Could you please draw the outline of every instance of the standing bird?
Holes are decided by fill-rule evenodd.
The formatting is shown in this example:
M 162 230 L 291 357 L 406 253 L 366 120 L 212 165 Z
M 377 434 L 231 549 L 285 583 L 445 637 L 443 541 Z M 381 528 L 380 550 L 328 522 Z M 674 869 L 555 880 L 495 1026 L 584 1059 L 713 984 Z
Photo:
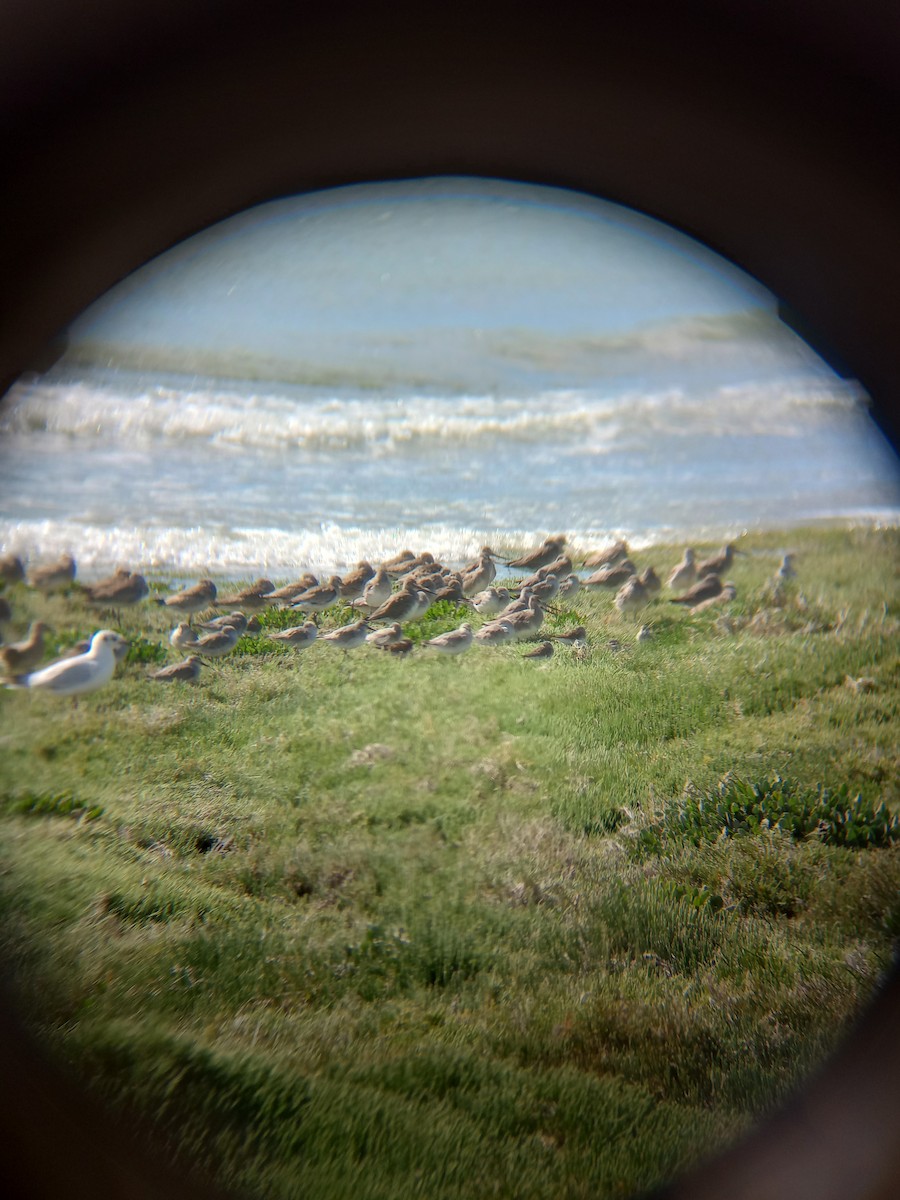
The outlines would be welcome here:
M 545 540 L 538 548 L 514 560 L 510 560 L 507 565 L 516 568 L 523 568 L 531 571 L 535 571 L 544 566 L 548 566 L 562 554 L 566 540 L 565 536 L 560 535 Z
M 369 626 L 366 619 L 362 619 L 356 622 L 343 626 L 328 633 L 320 635 L 319 640 L 331 643 L 344 651 L 348 651 L 363 644 L 369 632 Z
M 9 584 L 21 582 L 25 577 L 25 570 L 21 558 L 11 553 L 7 553 L 0 556 L 0 581 Z
M 76 696 L 98 689 L 111 679 L 117 662 L 115 647 L 124 640 L 117 632 L 102 629 L 94 634 L 87 652 L 75 657 L 63 659 L 31 673 L 17 675 L 9 687 L 46 691 L 61 696 Z
M 473 597 L 491 584 L 496 575 L 496 568 L 494 560 L 494 552 L 486 546 L 481 549 L 480 557 L 472 563 L 467 564 L 460 572 L 463 592 L 466 597 Z
M 149 588 L 145 579 L 141 574 L 131 572 L 121 567 L 114 575 L 85 589 L 85 599 L 89 606 L 107 608 L 115 611 L 123 607 L 136 605 L 149 594 Z
M 231 626 L 225 626 L 198 639 L 191 648 L 195 654 L 201 654 L 207 657 L 223 657 L 234 650 L 241 636 L 241 631 Z
M 648 566 L 639 576 L 641 582 L 647 590 L 649 596 L 658 594 L 662 588 L 662 584 L 657 574 L 652 566 Z
M 37 567 L 32 570 L 28 579 L 29 585 L 45 593 L 49 593 L 66 587 L 74 581 L 76 570 L 75 560 L 70 553 L 63 553 L 55 563 Z
M 216 599 L 217 591 L 215 583 L 209 579 L 203 579 L 192 587 L 166 597 L 156 597 L 156 603 L 177 612 L 187 614 L 189 625 L 193 615 L 213 606 Z
M 425 643 L 426 647 L 448 655 L 455 655 L 463 652 L 471 646 L 474 637 L 472 627 L 468 622 L 464 622 L 456 629 L 434 637 Z
M 711 573 L 719 575 L 730 568 L 735 554 L 744 555 L 744 552 L 730 544 L 725 546 L 716 554 L 696 564 L 698 580 Z
M 684 551 L 682 560 L 672 569 L 667 580 L 667 586 L 671 591 L 681 592 L 692 586 L 697 580 L 697 572 L 694 549 L 688 546 Z
M 722 591 L 722 583 L 718 575 L 714 573 L 708 573 L 686 592 L 682 596 L 670 599 L 670 603 L 682 604 L 692 608 L 706 600 L 717 597 Z
M 332 574 L 327 583 L 318 585 L 299 595 L 293 603 L 289 606 L 292 611 L 312 612 L 316 614 L 334 605 L 340 599 L 341 580 L 339 576 Z
M 165 667 L 150 673 L 150 678 L 158 681 L 169 682 L 177 681 L 182 682 L 194 682 L 198 678 L 201 667 L 207 665 L 204 660 L 196 655 L 191 655 L 181 662 Z
M 231 597 L 219 598 L 216 602 L 216 607 L 228 607 L 245 609 L 251 612 L 260 611 L 268 606 L 271 602 L 269 598 L 274 588 L 272 581 L 261 577 Z
M 572 573 L 561 579 L 557 593 L 557 597 L 561 599 L 566 599 L 576 594 L 582 587 L 581 581 L 577 574 Z
M 316 641 L 318 636 L 318 629 L 314 621 L 307 621 L 301 626 L 292 627 L 284 630 L 273 632 L 267 635 L 271 640 L 282 643 L 299 650 L 306 648 Z
M 653 634 L 650 626 L 643 623 L 637 635 L 637 643 L 645 643 L 653 640 Z
M 513 639 L 513 628 L 507 619 L 501 618 L 481 627 L 474 636 L 474 641 L 480 645 L 489 646 L 501 645 Z
M 795 555 L 792 553 L 788 553 L 783 556 L 782 562 L 776 574 L 776 580 L 785 581 L 795 578 L 797 574 L 794 564 Z
M 387 627 L 367 633 L 366 642 L 380 649 L 384 648 L 395 642 L 402 640 L 403 636 L 401 626 L 397 621 Z
M 312 588 L 317 586 L 319 582 L 316 576 L 306 572 L 298 581 L 285 585 L 266 594 L 264 598 L 268 604 L 285 604 L 293 602 L 302 594 Z
M 651 598 L 649 589 L 640 577 L 636 575 L 632 575 L 619 590 L 614 599 L 615 606 L 623 615 L 637 612 L 648 604 Z
M 475 595 L 473 599 L 473 606 L 476 612 L 483 616 L 490 616 L 498 613 L 510 602 L 510 594 L 507 588 L 496 588 L 492 586 Z
M 237 611 L 214 618 L 207 622 L 201 622 L 199 627 L 210 632 L 216 632 L 228 628 L 236 629 L 239 634 L 246 632 L 249 622 L 247 617 L 242 611 Z
M 23 641 L 6 645 L 0 646 L 0 663 L 6 676 L 13 677 L 27 673 L 37 667 L 44 655 L 44 635 L 47 627 L 40 621 L 34 621 L 27 636 Z

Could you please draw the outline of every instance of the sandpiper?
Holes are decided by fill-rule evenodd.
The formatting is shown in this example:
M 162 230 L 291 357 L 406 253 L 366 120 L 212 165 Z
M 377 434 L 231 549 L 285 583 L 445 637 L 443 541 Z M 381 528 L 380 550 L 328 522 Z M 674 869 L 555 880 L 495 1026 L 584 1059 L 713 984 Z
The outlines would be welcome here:
M 696 564 L 698 580 L 711 573 L 719 575 L 724 571 L 730 568 L 735 554 L 743 555 L 745 553 L 730 544 L 725 546 L 716 554 Z
M 262 610 L 272 603 L 270 597 L 274 589 L 274 585 L 270 579 L 260 578 L 230 597 L 219 598 L 216 602 L 216 607 L 237 607 L 251 612 Z
M 693 615 L 713 606 L 729 602 L 735 599 L 736 595 L 736 588 L 732 581 L 726 581 L 722 586 L 718 594 L 709 597 L 699 602 L 690 608 L 690 613 Z
M 620 539 L 615 542 L 612 546 L 589 555 L 582 561 L 585 569 L 595 569 L 605 566 L 611 566 L 616 564 L 628 557 L 628 550 L 627 543 Z
M 692 586 L 697 580 L 697 572 L 694 549 L 690 547 L 686 547 L 683 553 L 683 558 L 671 571 L 667 580 L 667 585 L 670 590 L 680 592 Z
M 414 644 L 412 640 L 408 638 L 403 638 L 378 648 L 383 651 L 396 656 L 404 656 L 410 653 L 414 649 Z
M 44 655 L 44 636 L 47 626 L 41 621 L 35 621 L 31 625 L 27 636 L 24 640 L 6 645 L 0 646 L 0 663 L 6 676 L 13 676 L 26 674 L 36 668 Z
M 496 575 L 496 568 L 493 552 L 489 547 L 483 547 L 479 559 L 463 568 L 461 572 L 462 588 L 466 597 L 473 597 L 489 586 Z
M 200 638 L 191 647 L 194 653 L 201 654 L 207 657 L 223 657 L 234 650 L 241 636 L 241 631 L 231 626 L 226 626 L 221 629 L 210 633 Z
M 513 626 L 504 617 L 483 625 L 475 634 L 473 640 L 480 645 L 489 646 L 501 645 L 513 639 Z
M 566 541 L 564 536 L 560 535 L 555 537 L 548 538 L 536 549 L 514 560 L 510 560 L 507 565 L 514 568 L 522 568 L 532 571 L 537 571 L 540 567 L 549 565 L 561 555 Z
M 100 630 L 93 635 L 87 652 L 76 657 L 64 659 L 38 670 L 25 674 L 19 674 L 6 686 L 46 691 L 61 696 L 76 696 L 98 689 L 111 679 L 117 662 L 114 648 L 122 639 L 120 634 L 110 630 Z
M 198 636 L 191 626 L 185 622 L 180 622 L 170 635 L 169 640 L 171 645 L 177 649 L 181 650 L 185 650 L 197 644 Z
M 362 619 L 321 635 L 319 640 L 328 642 L 347 652 L 363 644 L 369 632 L 369 626 L 366 619 Z
M 316 624 L 312 621 L 307 621 L 301 626 L 296 626 L 283 630 L 270 633 L 267 636 L 274 641 L 282 643 L 299 650 L 306 648 L 316 641 L 318 636 L 318 630 Z
M 526 608 L 504 615 L 503 619 L 507 621 L 512 627 L 514 639 L 527 637 L 537 632 L 543 622 L 544 616 L 543 610 L 536 596 L 532 596 Z
M 561 599 L 566 599 L 574 595 L 580 590 L 582 586 L 580 578 L 574 572 L 561 579 L 557 593 L 557 597 Z
M 381 567 L 391 575 L 402 572 L 407 566 L 411 566 L 416 557 L 410 549 L 404 549 L 392 558 L 382 562 Z
M 456 629 L 434 637 L 425 643 L 426 647 L 437 651 L 443 654 L 452 655 L 462 653 L 472 645 L 473 637 L 473 628 L 468 622 L 464 622 Z
M 292 611 L 311 611 L 315 613 L 321 612 L 335 604 L 340 599 L 341 580 L 339 576 L 333 574 L 326 584 L 321 584 L 299 595 L 289 607 Z
M 25 570 L 21 558 L 11 553 L 7 553 L 0 556 L 0 581 L 10 584 L 21 582 L 25 577 Z
M 553 643 L 548 640 L 544 640 L 534 649 L 526 652 L 520 657 L 534 659 L 546 659 L 552 657 L 554 650 Z
M 75 560 L 70 553 L 63 553 L 57 562 L 34 568 L 29 575 L 28 582 L 31 586 L 46 593 L 64 588 L 73 582 L 76 572 Z
M 650 596 L 657 594 L 662 590 L 662 584 L 657 574 L 652 566 L 648 566 L 639 576 L 641 582 L 644 586 Z
M 401 626 L 399 622 L 394 622 L 388 627 L 373 631 L 367 634 L 365 641 L 377 648 L 383 648 L 395 642 L 402 640 L 403 636 Z
M 645 643 L 653 640 L 653 635 L 651 627 L 647 624 L 643 624 L 640 628 L 636 639 L 638 643 Z
M 617 593 L 614 599 L 614 603 L 619 612 L 624 614 L 637 612 L 648 604 L 651 596 L 648 588 L 639 576 L 633 574 L 623 585 Z
M 206 665 L 203 659 L 196 655 L 189 655 L 185 660 L 150 673 L 149 677 L 152 679 L 167 682 L 177 681 L 182 682 L 193 682 L 198 678 L 201 667 Z
M 584 626 L 578 625 L 562 632 L 558 633 L 552 635 L 555 639 L 569 645 L 573 645 L 584 644 L 587 640 L 587 632 Z
M 379 609 L 392 595 L 392 584 L 389 572 L 382 566 L 376 570 L 374 575 L 365 586 L 361 597 L 354 601 L 353 606 L 358 608 Z
M 212 606 L 216 599 L 217 591 L 215 583 L 209 579 L 203 579 L 194 586 L 183 591 L 167 597 L 156 597 L 156 603 L 176 611 L 188 614 L 189 624 L 192 615 Z
M 582 582 L 582 586 L 589 589 L 598 588 L 620 588 L 631 576 L 636 575 L 636 569 L 631 560 L 626 558 L 613 565 L 604 566 L 597 570 Z
M 232 613 L 214 618 L 207 622 L 201 622 L 200 627 L 210 632 L 216 632 L 228 628 L 233 628 L 240 634 L 244 633 L 248 626 L 248 618 L 242 611 L 234 611 Z
M 143 575 L 121 568 L 112 576 L 85 589 L 85 598 L 88 605 L 116 610 L 122 607 L 136 605 L 149 594 L 149 588 Z
M 718 575 L 714 573 L 709 573 L 700 578 L 697 583 L 681 596 L 671 599 L 670 603 L 682 604 L 691 607 L 695 606 L 708 599 L 716 597 L 721 593 L 723 585 Z
M 498 613 L 510 602 L 510 594 L 507 588 L 496 588 L 492 586 L 480 592 L 473 597 L 473 606 L 476 612 L 483 616 L 490 616 Z
M 366 560 L 360 560 L 354 569 L 343 576 L 341 586 L 341 598 L 348 602 L 360 598 L 366 585 L 375 575 L 375 568 Z
M 305 592 L 317 586 L 319 581 L 316 576 L 310 573 L 306 573 L 295 582 L 285 585 L 266 594 L 265 599 L 269 604 L 288 604 L 294 601 Z
M 783 556 L 781 564 L 776 574 L 776 580 L 786 581 L 795 578 L 797 574 L 794 564 L 795 555 L 792 553 L 788 553 Z
M 391 596 L 373 612 L 369 618 L 370 622 L 393 621 L 405 622 L 414 618 L 419 611 L 419 592 L 414 583 L 410 582 L 399 591 Z

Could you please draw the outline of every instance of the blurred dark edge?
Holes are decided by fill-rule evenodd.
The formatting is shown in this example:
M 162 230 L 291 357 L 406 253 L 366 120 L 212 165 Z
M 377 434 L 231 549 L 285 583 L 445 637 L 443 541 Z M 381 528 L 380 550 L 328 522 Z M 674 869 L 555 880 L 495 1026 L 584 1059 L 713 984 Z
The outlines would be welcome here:
M 61 352 L 66 324 L 92 300 L 143 262 L 192 233 L 259 200 L 352 182 L 442 174 L 472 174 L 573 187 L 630 205 L 698 237 L 768 285 L 781 300 L 783 314 L 839 372 L 856 376 L 872 396 L 874 416 L 897 449 L 900 333 L 896 290 L 900 272 L 900 5 L 862 0 L 683 0 L 581 5 L 490 2 L 431 6 L 406 0 L 330 3 L 215 0 L 31 0 L 9 0 L 0 9 L 0 278 L 0 392 L 25 370 L 43 370 Z M 900 1195 L 900 981 L 895 970 L 851 1039 L 806 1090 L 757 1134 L 663 1193 L 679 1200 L 886 1200 Z M 103 1112 L 19 1029 L 5 994 L 0 1032 L 4 1196 L 201 1197 L 211 1193 L 170 1161 L 138 1118 Z

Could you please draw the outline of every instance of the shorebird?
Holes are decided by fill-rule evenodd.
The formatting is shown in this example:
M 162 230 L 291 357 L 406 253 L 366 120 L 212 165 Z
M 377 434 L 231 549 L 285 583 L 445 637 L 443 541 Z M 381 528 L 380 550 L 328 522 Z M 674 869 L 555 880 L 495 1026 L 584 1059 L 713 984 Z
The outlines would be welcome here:
M 201 667 L 207 665 L 202 658 L 196 655 L 191 655 L 181 662 L 165 667 L 150 673 L 149 677 L 152 679 L 167 682 L 177 681 L 182 682 L 194 682 L 198 678 Z
M 797 573 L 793 563 L 795 556 L 793 553 L 788 553 L 783 556 L 782 562 L 776 574 L 776 580 L 786 581 L 796 577 Z
M 320 584 L 299 595 L 289 607 L 292 611 L 300 611 L 318 613 L 330 607 L 340 599 L 341 579 L 336 575 L 332 575 L 326 584 Z
M 203 579 L 194 586 L 183 591 L 167 597 L 156 597 L 156 603 L 178 612 L 188 614 L 189 623 L 192 615 L 212 606 L 216 599 L 217 591 L 215 583 L 209 579 Z
M 553 574 L 547 574 L 545 577 L 530 585 L 532 595 L 536 597 L 544 604 L 555 598 L 558 592 L 560 583 L 559 577 Z
M 411 570 L 411 565 L 414 561 L 416 557 L 410 549 L 404 549 L 392 558 L 384 561 L 379 565 L 391 575 L 400 573 L 409 565 Z
M 285 585 L 266 594 L 265 599 L 268 604 L 287 604 L 292 602 L 305 592 L 317 586 L 319 582 L 316 576 L 306 572 L 298 581 Z
M 471 601 L 464 595 L 462 582 L 457 578 L 453 578 L 434 593 L 434 601 L 447 600 L 453 603 L 473 606 Z
M 637 635 L 637 643 L 644 643 L 653 640 L 653 634 L 650 626 L 646 624 L 643 624 L 640 629 Z
M 402 623 L 412 619 L 419 614 L 419 592 L 414 583 L 409 583 L 392 595 L 371 614 L 369 618 L 370 622 L 397 621 Z
M 378 648 L 395 656 L 405 656 L 413 650 L 414 644 L 411 639 L 405 638 L 400 639 Z
M 223 657 L 234 650 L 241 636 L 241 631 L 231 626 L 226 626 L 221 629 L 210 633 L 198 639 L 191 647 L 194 653 L 203 655 L 207 657 Z
M 617 540 L 612 546 L 589 555 L 583 560 L 583 567 L 587 569 L 595 569 L 605 566 L 613 566 L 629 556 L 627 544 L 624 540 Z
M 662 584 L 652 565 L 648 567 L 640 574 L 639 578 L 650 596 L 657 594 L 662 590 Z
M 391 644 L 399 641 L 403 638 L 401 626 L 397 621 L 387 627 L 367 633 L 366 642 L 378 648 L 382 649 Z
M 540 627 L 544 618 L 543 610 L 537 598 L 532 595 L 526 608 L 504 615 L 503 619 L 511 625 L 513 632 L 512 637 L 516 639 L 527 637 L 536 632 Z
M 73 582 L 76 572 L 75 560 L 70 553 L 63 553 L 57 562 L 34 568 L 29 575 L 28 582 L 30 586 L 47 593 L 66 587 Z
M 565 536 L 559 535 L 545 540 L 538 548 L 514 560 L 510 560 L 506 565 L 516 568 L 523 568 L 534 572 L 543 566 L 548 566 L 561 555 L 566 541 Z
M 614 599 L 615 606 L 622 615 L 636 612 L 647 605 L 651 597 L 647 587 L 640 577 L 632 575 L 619 590 Z
M 47 627 L 42 621 L 33 622 L 25 639 L 16 643 L 0 646 L 0 662 L 4 674 L 11 677 L 28 673 L 40 663 L 44 653 L 44 635 Z
M 192 627 L 187 622 L 180 622 L 170 635 L 169 640 L 171 645 L 177 649 L 184 650 L 196 645 L 198 637 Z
M 354 607 L 360 608 L 379 609 L 392 595 L 392 584 L 389 572 L 382 565 L 376 571 L 373 577 L 365 586 L 361 597 L 354 601 Z
M 584 626 L 579 625 L 560 633 L 551 635 L 554 639 L 570 645 L 584 644 L 587 639 L 587 633 Z
M 490 616 L 498 613 L 510 602 L 510 594 L 507 588 L 496 588 L 492 586 L 480 592 L 473 597 L 473 606 L 476 612 L 483 616 Z
M 316 624 L 312 621 L 307 621 L 301 626 L 292 627 L 284 630 L 273 632 L 267 635 L 270 639 L 290 646 L 295 649 L 304 649 L 317 640 L 318 632 Z
M 366 640 L 369 630 L 369 626 L 366 618 L 336 629 L 326 634 L 321 634 L 319 640 L 328 642 L 345 651 L 361 646 Z
M 348 602 L 360 598 L 366 585 L 375 575 L 375 568 L 366 560 L 360 560 L 355 568 L 343 576 L 341 584 L 341 598 Z
M 473 640 L 480 645 L 494 646 L 503 644 L 513 639 L 513 626 L 504 617 L 484 625 L 475 633 Z
M 149 588 L 143 575 L 129 571 L 125 568 L 119 568 L 114 575 L 95 584 L 85 588 L 85 597 L 87 605 L 117 610 L 126 606 L 136 605 L 149 594 Z
M 582 582 L 582 586 L 589 589 L 598 588 L 620 588 L 631 576 L 636 575 L 636 569 L 631 560 L 626 558 L 615 564 L 601 567 Z
M 688 546 L 684 551 L 682 560 L 672 569 L 667 580 L 667 585 L 670 590 L 680 592 L 692 586 L 697 580 L 697 572 L 694 549 Z
M 725 546 L 716 554 L 696 564 L 697 575 L 700 580 L 706 575 L 712 573 L 719 575 L 724 571 L 730 568 L 735 554 L 743 555 L 745 553 L 730 544 Z
M 490 585 L 496 575 L 496 568 L 493 551 L 488 547 L 483 547 L 479 559 L 463 568 L 460 572 L 463 592 L 466 597 L 473 597 Z
M 232 613 L 214 618 L 207 622 L 201 622 L 199 627 L 210 632 L 216 632 L 228 628 L 234 628 L 240 635 L 246 631 L 249 623 L 246 615 L 239 610 Z
M 576 574 L 572 573 L 563 578 L 560 582 L 557 593 L 557 597 L 561 599 L 566 599 L 574 595 L 581 589 L 582 585 L 580 578 Z
M 260 611 L 273 602 L 269 598 L 274 589 L 274 585 L 271 580 L 261 577 L 232 596 L 220 598 L 216 602 L 216 607 L 236 607 L 250 611 Z
M 25 577 L 25 570 L 21 558 L 11 553 L 7 553 L 0 556 L 0 581 L 10 584 L 21 582 Z
M 463 652 L 471 646 L 473 641 L 473 632 L 472 627 L 468 622 L 464 622 L 456 629 L 434 637 L 425 643 L 426 647 L 447 655 L 455 655 Z
M 520 657 L 534 659 L 544 659 L 552 657 L 554 650 L 553 643 L 548 640 L 544 640 L 534 649 L 526 652 Z
M 714 573 L 708 573 L 686 592 L 682 596 L 670 599 L 670 603 L 682 604 L 691 607 L 699 604 L 704 601 L 718 596 L 722 590 L 722 583 L 718 575 Z
M 690 608 L 690 613 L 693 615 L 713 606 L 729 602 L 735 599 L 736 595 L 736 587 L 732 582 L 727 581 L 722 586 L 718 594 L 709 597 L 699 602 Z
M 531 576 L 523 580 L 522 586 L 532 586 L 552 574 L 562 578 L 572 573 L 573 565 L 572 559 L 566 555 L 559 555 L 553 562 L 541 567 Z
M 123 640 L 119 634 L 110 630 L 101 630 L 94 634 L 86 653 L 62 660 L 30 673 L 17 675 L 8 687 L 47 691 L 60 696 L 77 696 L 97 689 L 109 681 L 113 675 L 117 660 L 114 650 L 116 645 Z

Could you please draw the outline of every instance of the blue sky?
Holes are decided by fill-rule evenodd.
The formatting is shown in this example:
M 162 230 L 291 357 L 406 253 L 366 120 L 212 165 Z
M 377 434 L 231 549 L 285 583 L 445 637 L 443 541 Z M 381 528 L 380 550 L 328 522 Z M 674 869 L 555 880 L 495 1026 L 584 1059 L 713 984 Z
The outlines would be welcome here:
M 363 335 L 383 339 L 433 330 L 538 330 L 551 334 L 605 334 L 681 317 L 775 308 L 771 295 L 744 274 L 688 237 L 623 207 L 565 190 L 487 180 L 445 178 L 348 187 L 270 202 L 211 227 L 151 262 L 94 304 L 71 327 L 73 341 L 89 338 L 132 346 L 239 350 L 287 357 L 309 354 L 311 345 Z

